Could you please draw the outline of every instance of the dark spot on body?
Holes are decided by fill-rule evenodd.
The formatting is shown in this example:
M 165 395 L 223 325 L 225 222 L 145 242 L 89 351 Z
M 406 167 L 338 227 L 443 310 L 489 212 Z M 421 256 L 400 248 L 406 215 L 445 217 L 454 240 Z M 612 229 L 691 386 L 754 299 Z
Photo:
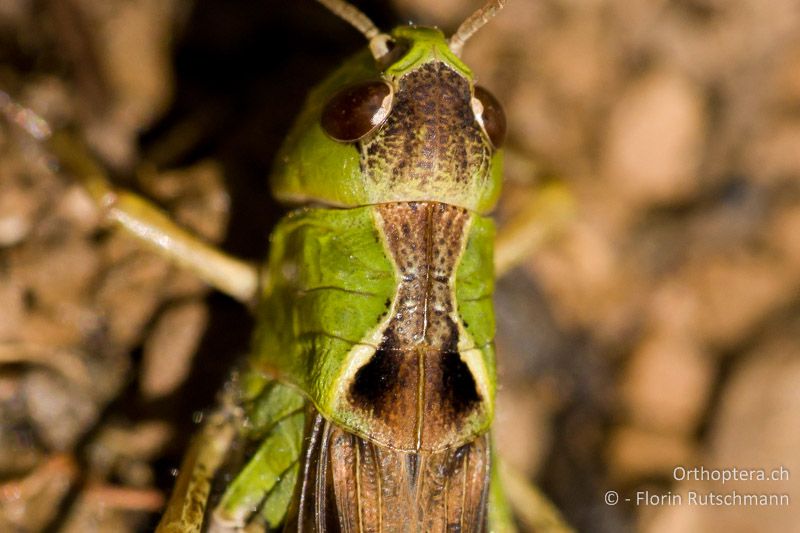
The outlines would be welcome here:
M 442 394 L 445 404 L 452 410 L 454 415 L 460 415 L 469 411 L 480 402 L 481 398 L 477 390 L 475 381 L 469 368 L 462 360 L 458 353 L 450 351 L 443 354 L 442 363 L 443 389 Z
M 446 322 L 447 331 L 442 334 L 442 342 L 443 350 L 447 352 L 458 352 L 459 333 L 457 325 L 449 317 L 445 318 Z
M 401 364 L 399 352 L 385 349 L 382 347 L 377 350 L 368 363 L 363 366 L 358 370 L 350 387 L 351 402 L 357 407 L 380 416 L 385 410 L 391 408 L 392 391 L 401 385 L 397 382 Z
M 409 481 L 412 485 L 416 485 L 418 472 L 419 472 L 419 462 L 420 456 L 417 454 L 409 454 L 407 457 L 407 463 L 406 461 L 407 468 L 409 475 Z

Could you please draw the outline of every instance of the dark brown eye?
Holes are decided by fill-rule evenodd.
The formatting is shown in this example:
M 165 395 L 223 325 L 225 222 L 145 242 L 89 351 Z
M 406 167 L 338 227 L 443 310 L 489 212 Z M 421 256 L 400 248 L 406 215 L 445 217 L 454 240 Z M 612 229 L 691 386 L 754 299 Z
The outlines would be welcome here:
M 383 81 L 370 81 L 344 88 L 334 95 L 323 108 L 321 119 L 321 125 L 324 131 L 335 140 L 342 142 L 354 142 L 364 137 L 379 127 L 385 120 L 390 110 L 392 90 L 390 85 Z
M 489 92 L 485 89 L 479 86 L 475 86 L 474 91 L 474 99 L 481 105 L 476 105 L 473 100 L 473 108 L 476 118 L 483 128 L 495 148 L 499 148 L 504 143 L 506 132 L 506 118 L 502 107 L 496 98 Z

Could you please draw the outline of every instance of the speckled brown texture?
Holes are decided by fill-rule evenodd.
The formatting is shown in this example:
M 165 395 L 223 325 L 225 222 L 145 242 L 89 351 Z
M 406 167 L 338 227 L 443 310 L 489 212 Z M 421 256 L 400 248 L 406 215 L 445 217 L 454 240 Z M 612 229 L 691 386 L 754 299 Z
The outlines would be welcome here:
M 469 214 L 465 209 L 433 202 L 383 204 L 377 208 L 385 244 L 397 266 L 400 282 L 393 307 L 394 315 L 385 329 L 383 341 L 369 362 L 356 373 L 350 392 L 353 408 L 374 420 L 375 433 L 399 449 L 438 449 L 458 443 L 458 431 L 472 415 L 484 408 L 472 374 L 458 353 L 458 330 L 452 283 L 469 226 Z
M 415 192 L 425 191 L 430 193 L 425 199 L 440 199 L 434 192 L 448 191 L 449 198 L 459 198 L 467 191 L 473 191 L 477 194 L 484 180 L 488 179 L 492 150 L 475 119 L 471 106 L 470 82 L 443 63 L 435 61 L 421 66 L 400 79 L 390 114 L 385 123 L 375 135 L 361 143 L 361 163 L 370 181 L 381 189 L 395 191 L 409 198 Z
M 389 328 L 399 349 L 423 343 L 432 348 L 455 351 L 457 342 L 457 328 L 450 315 L 454 307 L 451 288 L 458 260 L 462 250 L 469 222 L 469 213 L 464 209 L 438 203 L 412 203 L 386 204 L 378 207 L 388 248 L 391 252 L 402 279 L 397 294 L 397 313 Z

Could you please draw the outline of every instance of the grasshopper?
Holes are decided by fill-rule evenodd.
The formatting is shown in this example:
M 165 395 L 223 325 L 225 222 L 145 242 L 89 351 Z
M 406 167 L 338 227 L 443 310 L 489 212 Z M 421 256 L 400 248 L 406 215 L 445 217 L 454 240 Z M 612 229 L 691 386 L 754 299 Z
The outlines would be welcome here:
M 209 416 L 187 454 L 158 531 L 349 531 L 515 531 L 502 489 L 491 437 L 495 390 L 493 292 L 495 227 L 488 215 L 500 195 L 505 118 L 500 104 L 487 90 L 475 84 L 473 73 L 459 58 L 465 42 L 503 7 L 504 0 L 489 0 L 448 38 L 437 29 L 403 25 L 383 34 L 362 12 L 343 0 L 319 0 L 365 35 L 369 45 L 314 89 L 278 155 L 270 184 L 277 199 L 297 206 L 274 229 L 268 262 L 262 269 L 214 249 L 178 227 L 142 197 L 111 187 L 102 170 L 71 137 L 55 132 L 49 144 L 65 166 L 81 179 L 107 217 L 223 292 L 253 306 L 257 321 L 250 355 L 222 395 L 221 406 Z M 549 517 L 543 530 L 565 530 L 556 517 Z

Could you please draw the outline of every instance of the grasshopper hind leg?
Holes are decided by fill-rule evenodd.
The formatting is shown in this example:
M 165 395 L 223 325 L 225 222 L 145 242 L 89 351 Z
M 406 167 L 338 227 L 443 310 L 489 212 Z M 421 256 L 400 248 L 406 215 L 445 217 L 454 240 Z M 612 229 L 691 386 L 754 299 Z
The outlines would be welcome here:
M 495 244 L 495 276 L 501 277 L 542 248 L 545 242 L 561 234 L 574 218 L 574 200 L 571 194 L 563 184 L 552 182 L 541 187 L 520 212 L 499 228 Z
M 176 485 L 158 529 L 158 533 L 197 532 L 252 532 L 273 530 L 282 523 L 295 488 L 305 422 L 305 398 L 296 391 L 275 381 L 260 378 L 256 386 L 234 382 L 224 395 L 221 407 L 208 416 L 202 430 L 192 443 L 182 466 Z
M 210 285 L 244 303 L 252 303 L 256 296 L 259 284 L 259 274 L 255 266 L 225 253 L 175 224 L 170 218 L 151 202 L 131 192 L 116 188 L 110 183 L 105 171 L 94 159 L 87 148 L 76 135 L 65 132 L 54 133 L 48 145 L 61 165 L 82 183 L 107 220 L 116 224 L 138 240 L 175 264 L 192 272 Z
M 172 494 L 156 531 L 160 533 L 186 533 L 202 531 L 214 479 L 227 457 L 235 438 L 239 415 L 231 402 L 226 401 L 219 410 L 208 416 L 201 432 L 195 436 L 185 456 Z

